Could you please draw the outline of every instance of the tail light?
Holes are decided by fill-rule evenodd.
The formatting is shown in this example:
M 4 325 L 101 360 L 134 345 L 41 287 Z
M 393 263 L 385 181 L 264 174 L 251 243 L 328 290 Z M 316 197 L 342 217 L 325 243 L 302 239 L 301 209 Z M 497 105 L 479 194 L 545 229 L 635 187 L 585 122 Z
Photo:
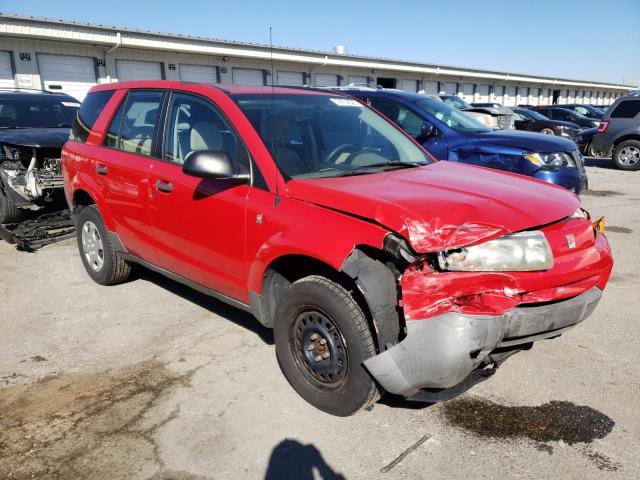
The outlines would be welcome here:
M 597 132 L 599 133 L 603 133 L 607 130 L 609 123 L 609 121 L 600 121 Z

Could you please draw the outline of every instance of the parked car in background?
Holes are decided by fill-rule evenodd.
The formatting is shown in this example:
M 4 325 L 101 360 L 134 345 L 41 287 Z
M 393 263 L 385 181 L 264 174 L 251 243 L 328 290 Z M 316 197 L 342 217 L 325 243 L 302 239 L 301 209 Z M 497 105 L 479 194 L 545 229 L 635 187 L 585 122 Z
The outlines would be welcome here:
M 475 102 L 470 104 L 474 107 L 487 107 L 498 108 L 502 108 L 503 106 L 501 103 L 497 102 Z
M 618 99 L 607 111 L 591 141 L 590 150 L 598 155 L 607 156 L 611 155 L 614 162 L 617 167 L 624 170 L 640 170 L 640 96 L 626 96 Z
M 556 120 L 570 122 L 578 125 L 583 128 L 591 128 L 599 126 L 597 122 L 573 111 L 554 106 L 537 106 L 532 108 L 532 110 L 536 111 L 551 119 Z
M 580 151 L 584 156 L 597 157 L 603 157 L 606 155 L 601 153 L 593 151 L 592 146 L 592 142 L 593 136 L 597 133 L 598 129 L 596 126 L 595 128 L 583 129 L 580 131 L 575 140 L 576 143 Z
M 437 158 L 461 163 L 465 163 L 518 173 L 559 185 L 579 194 L 587 187 L 587 176 L 584 168 L 582 156 L 573 142 L 567 139 L 528 132 L 509 130 L 495 131 L 484 126 L 443 102 L 421 95 L 398 90 L 357 88 L 341 90 L 370 104 L 400 126 Z
M 535 110 L 520 108 L 513 108 L 516 129 L 542 133 L 549 135 L 555 135 L 575 141 L 578 134 L 581 130 L 580 126 L 574 123 L 555 120 L 551 120 Z
M 74 120 L 80 104 L 76 99 L 66 94 L 12 89 L 0 90 L 0 224 L 17 222 L 24 217 L 25 211 L 38 210 L 58 200 L 63 200 L 63 181 L 60 161 L 61 149 L 68 138 L 71 125 Z
M 564 104 L 562 105 L 555 105 L 559 108 L 570 110 L 578 114 L 586 117 L 593 120 L 597 121 L 601 120 L 604 115 L 604 111 L 600 108 L 596 108 L 589 105 L 581 104 Z
M 265 326 L 273 329 L 278 363 L 290 385 L 308 402 L 329 414 L 347 416 L 373 404 L 384 391 L 431 402 L 449 399 L 491 375 L 505 359 L 540 340 L 558 336 L 590 315 L 602 297 L 613 263 L 607 239 L 580 207 L 580 199 L 565 190 L 519 175 L 434 160 L 399 128 L 362 103 L 333 91 L 229 85 L 218 86 L 172 81 L 142 81 L 94 86 L 84 101 L 75 129 L 89 134 L 72 137 L 63 149 L 65 191 L 76 222 L 79 254 L 88 275 L 101 285 L 123 282 L 136 262 L 253 314 Z M 423 100 L 439 105 L 441 114 L 452 112 L 448 120 L 488 130 L 457 110 L 423 96 Z M 88 119 L 83 112 L 99 112 Z
M 438 97 L 445 103 L 450 106 L 466 113 L 472 116 L 491 128 L 500 129 L 514 129 L 513 118 L 513 113 L 510 108 L 501 106 L 473 106 L 468 103 L 456 95 L 439 95 Z M 478 118 L 478 115 L 482 115 L 484 118 Z

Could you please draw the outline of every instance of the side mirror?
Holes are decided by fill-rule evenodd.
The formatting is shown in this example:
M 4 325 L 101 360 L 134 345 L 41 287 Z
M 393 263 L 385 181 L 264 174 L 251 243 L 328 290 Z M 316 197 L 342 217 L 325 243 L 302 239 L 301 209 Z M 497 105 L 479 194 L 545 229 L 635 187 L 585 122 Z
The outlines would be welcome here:
M 239 171 L 229 157 L 227 153 L 223 151 L 207 150 L 198 150 L 190 152 L 186 157 L 182 169 L 185 174 L 188 175 L 205 179 L 211 179 L 226 180 L 235 183 L 247 183 L 251 180 L 249 172 Z
M 417 138 L 419 140 L 425 140 L 430 137 L 434 136 L 436 131 L 434 125 L 429 122 L 424 121 L 421 125 L 421 128 L 420 133 Z

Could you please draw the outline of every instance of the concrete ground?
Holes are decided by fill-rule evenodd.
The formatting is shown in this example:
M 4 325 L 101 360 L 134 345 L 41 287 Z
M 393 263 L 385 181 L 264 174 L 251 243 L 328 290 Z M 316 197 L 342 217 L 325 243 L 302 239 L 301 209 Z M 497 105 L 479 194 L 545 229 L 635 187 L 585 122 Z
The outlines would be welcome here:
M 248 315 L 149 272 L 140 272 L 135 280 L 110 288 L 91 283 L 79 260 L 74 240 L 52 245 L 32 254 L 20 252 L 10 245 L 0 242 L 0 478 L 183 479 L 263 479 L 507 478 L 640 479 L 640 378 L 639 361 L 640 173 L 612 170 L 608 161 L 591 160 L 589 170 L 591 190 L 582 199 L 594 217 L 605 215 L 616 264 L 609 286 L 593 316 L 560 338 L 543 342 L 509 360 L 489 381 L 480 384 L 456 401 L 430 406 L 388 399 L 349 419 L 329 416 L 308 405 L 288 386 L 276 362 L 271 334 Z

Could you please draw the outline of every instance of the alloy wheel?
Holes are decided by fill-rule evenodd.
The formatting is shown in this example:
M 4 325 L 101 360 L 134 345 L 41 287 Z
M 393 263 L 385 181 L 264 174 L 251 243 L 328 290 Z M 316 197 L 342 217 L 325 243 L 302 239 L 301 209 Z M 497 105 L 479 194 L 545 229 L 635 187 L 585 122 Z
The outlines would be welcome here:
M 83 224 L 81 236 L 83 252 L 87 263 L 94 271 L 98 272 L 104 267 L 104 252 L 102 240 L 99 230 L 94 223 L 90 221 L 87 221 Z

